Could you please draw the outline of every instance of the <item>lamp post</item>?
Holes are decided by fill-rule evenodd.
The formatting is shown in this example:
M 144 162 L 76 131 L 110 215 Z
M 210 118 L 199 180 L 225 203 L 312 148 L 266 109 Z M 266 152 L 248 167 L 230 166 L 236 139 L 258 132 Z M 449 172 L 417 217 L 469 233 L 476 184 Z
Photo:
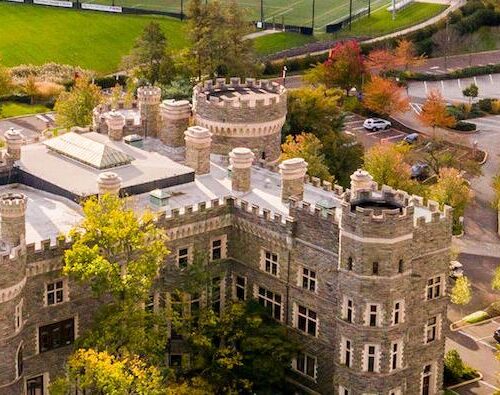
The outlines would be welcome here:
M 350 0 L 349 11 L 349 30 L 351 30 L 352 22 L 352 9 L 353 3 L 352 5 L 352 0 Z
M 262 28 L 264 28 L 264 5 L 263 0 L 260 0 L 260 17 Z

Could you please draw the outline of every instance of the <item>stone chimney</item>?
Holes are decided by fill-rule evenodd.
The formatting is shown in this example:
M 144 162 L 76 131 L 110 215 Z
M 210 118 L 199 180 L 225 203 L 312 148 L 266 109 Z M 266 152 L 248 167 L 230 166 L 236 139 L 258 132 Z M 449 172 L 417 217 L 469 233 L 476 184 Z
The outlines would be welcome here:
M 196 175 L 206 174 L 210 172 L 210 164 L 211 134 L 208 129 L 200 126 L 191 126 L 184 132 L 186 147 L 186 165 L 194 169 Z
M 153 86 L 145 86 L 138 88 L 137 94 L 139 106 L 141 121 L 144 131 L 144 136 L 153 137 L 157 137 L 159 133 L 159 128 L 160 118 L 159 114 L 161 97 L 161 89 Z
M 281 198 L 283 202 L 287 202 L 290 197 L 300 200 L 303 200 L 304 186 L 304 180 L 307 170 L 307 162 L 302 158 L 294 158 L 283 161 L 279 166 L 281 175 Z
M 112 172 L 106 172 L 99 174 L 97 179 L 98 193 L 100 197 L 105 194 L 118 195 L 121 187 L 122 180 L 116 173 Z
M 113 110 L 106 114 L 106 122 L 108 129 L 108 135 L 111 140 L 117 141 L 121 141 L 123 137 L 123 131 L 125 124 L 125 118 L 122 114 L 118 112 L 113 109 Z
M 23 141 L 23 136 L 19 130 L 15 130 L 14 128 L 11 128 L 5 132 L 4 137 L 6 141 L 7 152 L 5 158 L 8 166 L 13 166 L 14 162 L 21 159 L 21 148 Z
M 18 193 L 5 193 L 0 196 L 0 238 L 10 246 L 14 247 L 25 243 L 25 236 L 26 232 L 25 221 L 25 217 L 27 202 L 27 198 L 24 194 Z
M 178 101 L 171 99 L 170 100 L 166 100 L 160 105 L 161 125 L 159 136 L 160 140 L 165 144 L 172 147 L 181 147 L 185 145 L 184 136 L 184 132 L 189 126 L 189 121 L 191 114 L 191 106 L 188 100 L 180 100 Z
M 350 186 L 351 193 L 354 194 L 360 190 L 372 190 L 375 184 L 371 175 L 366 171 L 361 169 L 357 169 L 350 177 L 351 181 Z
M 232 183 L 232 190 L 236 192 L 248 192 L 251 188 L 251 167 L 255 157 L 254 153 L 248 148 L 238 147 L 235 148 L 229 153 L 230 163 L 232 167 L 232 173 L 231 177 Z

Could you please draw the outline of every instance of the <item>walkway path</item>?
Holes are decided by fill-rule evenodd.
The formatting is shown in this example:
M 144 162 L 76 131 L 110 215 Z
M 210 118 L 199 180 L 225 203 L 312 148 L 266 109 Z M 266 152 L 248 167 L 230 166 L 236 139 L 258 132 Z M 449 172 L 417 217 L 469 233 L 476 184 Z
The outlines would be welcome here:
M 259 37 L 282 32 L 281 30 L 277 30 L 268 29 L 264 30 L 261 30 L 256 32 L 250 33 L 244 36 L 243 39 L 246 40 L 253 39 Z

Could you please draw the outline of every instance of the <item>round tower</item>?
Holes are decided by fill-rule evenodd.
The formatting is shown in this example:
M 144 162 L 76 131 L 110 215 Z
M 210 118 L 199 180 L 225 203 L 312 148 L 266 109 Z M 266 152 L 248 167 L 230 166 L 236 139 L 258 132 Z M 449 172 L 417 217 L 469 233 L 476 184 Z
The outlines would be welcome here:
M 232 190 L 236 192 L 248 192 L 251 188 L 251 167 L 255 156 L 250 149 L 242 147 L 236 147 L 229 154 L 230 161 L 232 169 L 231 177 L 232 185 Z
M 215 81 L 208 81 L 195 87 L 193 93 L 193 112 L 196 124 L 209 129 L 213 136 L 212 152 L 217 154 L 226 155 L 234 148 L 243 146 L 249 148 L 255 153 L 258 160 L 263 160 L 269 163 L 276 163 L 281 153 L 281 129 L 286 119 L 287 105 L 287 91 L 282 85 L 265 80 L 257 81 L 248 77 L 243 83 L 239 78 L 231 78 L 229 84 L 222 78 Z
M 349 191 L 344 194 L 341 210 L 337 291 L 339 295 L 336 338 L 338 353 L 335 357 L 336 373 L 336 389 L 343 394 L 342 389 L 348 389 L 350 393 L 364 393 L 368 389 L 374 393 L 419 394 L 418 383 L 408 381 L 414 346 L 409 340 L 409 336 L 416 336 L 415 329 L 409 330 L 411 326 L 408 312 L 415 300 L 419 300 L 424 293 L 423 289 L 412 295 L 411 268 L 414 226 L 414 206 L 409 206 L 408 197 L 385 187 L 378 191 L 369 174 L 359 171 L 354 174 L 352 181 L 354 191 Z M 423 336 L 423 329 L 417 334 Z
M 208 129 L 198 126 L 192 126 L 185 131 L 186 153 L 186 159 L 185 164 L 195 170 L 195 174 L 198 175 L 206 174 L 210 172 L 210 152 L 212 139 L 211 134 Z
M 19 130 L 15 130 L 14 128 L 11 128 L 5 132 L 4 136 L 6 143 L 7 150 L 6 157 L 6 161 L 9 166 L 13 165 L 15 161 L 19 160 L 21 157 L 21 148 L 23 141 L 23 136 Z
M 111 140 L 121 141 L 123 137 L 123 131 L 125 124 L 125 117 L 120 113 L 114 110 L 113 110 L 106 114 L 106 123 L 108 127 L 108 135 Z
M 158 137 L 160 125 L 160 112 L 161 90 L 160 88 L 152 86 L 145 86 L 138 88 L 137 93 L 141 121 L 144 131 L 144 136 L 154 137 Z
M 26 195 L 9 193 L 0 196 L 0 219 L 1 223 L 0 234 L 2 241 L 0 245 L 0 337 L 0 345 L 0 384 L 1 392 L 16 394 L 22 392 L 23 380 L 19 380 L 22 374 L 22 341 L 21 337 L 24 322 L 23 311 L 23 292 L 26 282 L 26 258 L 24 246 L 25 242 L 25 216 L 27 200 Z
M 98 192 L 99 196 L 106 194 L 115 195 L 119 195 L 122 180 L 116 173 L 112 172 L 106 172 L 99 174 L 97 180 Z
M 160 140 L 165 144 L 172 147 L 182 147 L 185 145 L 184 138 L 184 131 L 188 128 L 191 115 L 191 106 L 188 100 L 175 100 L 172 99 L 168 100 L 164 100 L 160 106 L 161 120 L 161 127 L 159 135 Z

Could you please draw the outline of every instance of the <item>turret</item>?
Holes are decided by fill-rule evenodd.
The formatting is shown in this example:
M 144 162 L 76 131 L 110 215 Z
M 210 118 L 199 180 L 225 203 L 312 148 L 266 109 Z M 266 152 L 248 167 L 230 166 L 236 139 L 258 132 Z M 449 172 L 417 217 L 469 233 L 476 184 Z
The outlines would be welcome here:
M 11 248 L 25 243 L 25 217 L 27 202 L 27 197 L 20 193 L 7 193 L 0 196 L 0 219 L 1 223 L 0 232 L 0 236 L 1 240 L 7 243 Z
M 159 133 L 160 116 L 159 114 L 160 110 L 161 90 L 160 88 L 151 86 L 145 86 L 138 88 L 137 93 L 140 113 L 141 121 L 144 133 L 144 136 L 157 137 Z

